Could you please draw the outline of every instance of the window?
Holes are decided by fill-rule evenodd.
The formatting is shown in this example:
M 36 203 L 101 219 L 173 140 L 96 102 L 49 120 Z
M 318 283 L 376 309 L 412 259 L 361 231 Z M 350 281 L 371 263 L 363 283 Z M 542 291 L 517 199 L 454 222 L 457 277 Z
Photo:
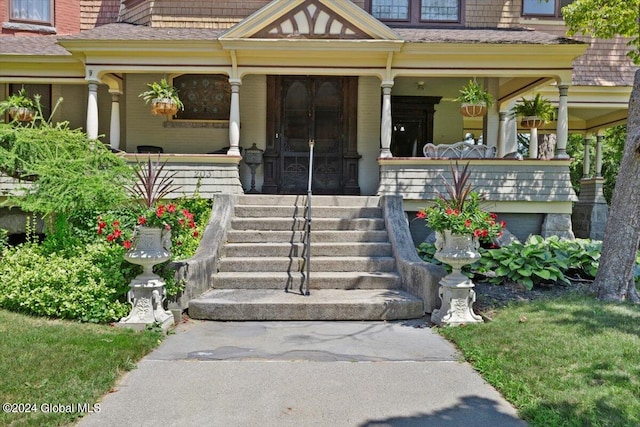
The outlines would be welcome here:
M 374 17 L 389 24 L 404 25 L 419 25 L 445 23 L 449 24 L 454 23 L 462 23 L 462 18 L 461 13 L 462 9 L 461 0 L 368 0 L 367 4 L 367 8 Z
M 184 105 L 184 110 L 177 113 L 175 117 L 179 120 L 204 120 L 229 121 L 231 90 L 227 76 L 222 75 L 204 74 L 188 74 L 177 77 L 173 79 L 173 85 L 177 88 L 180 99 Z
M 19 21 L 41 23 L 53 25 L 52 12 L 53 8 L 53 4 L 52 0 L 10 0 L 10 20 L 15 21 Z
M 573 2 L 573 0 L 523 0 L 522 13 L 523 16 L 541 16 L 562 18 L 561 8 Z

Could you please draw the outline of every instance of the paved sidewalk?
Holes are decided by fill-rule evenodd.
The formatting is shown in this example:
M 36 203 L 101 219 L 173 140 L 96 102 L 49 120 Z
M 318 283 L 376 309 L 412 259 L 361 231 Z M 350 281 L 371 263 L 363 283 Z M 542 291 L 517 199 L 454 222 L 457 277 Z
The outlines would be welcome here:
M 176 327 L 176 333 L 167 337 L 160 347 L 139 362 L 138 368 L 128 373 L 116 387 L 116 391 L 104 397 L 100 412 L 86 416 L 77 424 L 82 427 L 101 426 L 266 426 L 325 426 L 329 427 L 354 426 L 427 426 L 442 427 L 525 426 L 512 407 L 467 364 L 459 362 L 459 355 L 451 345 L 424 325 L 424 321 L 388 322 L 203 322 L 191 320 Z

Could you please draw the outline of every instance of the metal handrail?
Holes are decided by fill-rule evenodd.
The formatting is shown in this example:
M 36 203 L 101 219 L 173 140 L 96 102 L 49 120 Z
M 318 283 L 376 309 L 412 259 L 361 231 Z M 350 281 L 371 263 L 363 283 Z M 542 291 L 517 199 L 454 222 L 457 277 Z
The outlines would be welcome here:
M 306 290 L 303 295 L 310 295 L 309 287 L 310 283 L 311 246 L 311 232 L 312 210 L 312 206 L 311 202 L 312 196 L 313 162 L 314 145 L 315 141 L 311 138 L 309 141 L 309 159 L 308 182 L 307 196 L 306 223 L 305 257 L 306 275 L 304 283 L 301 285 L 300 292 L 303 293 L 302 285 L 306 285 Z

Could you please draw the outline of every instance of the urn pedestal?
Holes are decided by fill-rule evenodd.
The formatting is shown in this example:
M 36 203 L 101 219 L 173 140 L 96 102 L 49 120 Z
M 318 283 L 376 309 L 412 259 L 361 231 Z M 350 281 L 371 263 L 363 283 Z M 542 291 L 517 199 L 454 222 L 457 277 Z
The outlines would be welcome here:
M 472 306 L 476 299 L 473 282 L 461 272 L 461 268 L 466 265 L 471 264 L 481 257 L 477 250 L 479 242 L 471 235 L 455 235 L 446 229 L 443 233 L 436 233 L 436 245 L 437 251 L 434 258 L 452 267 L 452 272 L 440 280 L 439 294 L 442 304 L 440 308 L 435 310 L 431 316 L 431 322 L 440 326 L 457 326 L 463 324 L 482 322 L 482 318 L 474 313 Z
M 125 253 L 124 257 L 128 262 L 143 266 L 143 272 L 131 281 L 128 296 L 128 302 L 132 305 L 132 309 L 128 316 L 121 319 L 117 325 L 142 330 L 149 325 L 158 324 L 164 331 L 174 324 L 174 317 L 170 311 L 164 310 L 163 303 L 166 297 L 165 283 L 163 279 L 153 272 L 153 266 L 169 260 L 171 255 L 169 251 L 170 245 L 170 232 L 155 227 L 139 227 L 136 233 L 133 248 Z

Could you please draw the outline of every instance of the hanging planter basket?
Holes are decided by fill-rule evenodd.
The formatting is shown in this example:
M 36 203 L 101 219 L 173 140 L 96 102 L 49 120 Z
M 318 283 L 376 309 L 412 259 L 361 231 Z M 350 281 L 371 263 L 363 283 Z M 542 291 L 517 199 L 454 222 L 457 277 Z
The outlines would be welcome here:
M 34 111 L 27 107 L 14 107 L 9 110 L 10 117 L 15 120 L 22 122 L 29 122 L 33 119 L 34 115 Z
M 152 100 L 151 107 L 151 111 L 153 115 L 163 115 L 172 116 L 176 114 L 178 110 L 178 106 L 172 99 L 168 98 L 157 98 Z
M 536 116 L 528 116 L 526 117 L 522 117 L 520 124 L 522 128 L 528 129 L 537 128 L 541 128 L 544 126 L 545 122 L 540 118 Z
M 487 107 L 486 109 L 486 104 L 476 104 L 462 103 L 460 108 L 460 112 L 463 116 L 468 117 L 477 117 L 482 116 L 486 113 Z

